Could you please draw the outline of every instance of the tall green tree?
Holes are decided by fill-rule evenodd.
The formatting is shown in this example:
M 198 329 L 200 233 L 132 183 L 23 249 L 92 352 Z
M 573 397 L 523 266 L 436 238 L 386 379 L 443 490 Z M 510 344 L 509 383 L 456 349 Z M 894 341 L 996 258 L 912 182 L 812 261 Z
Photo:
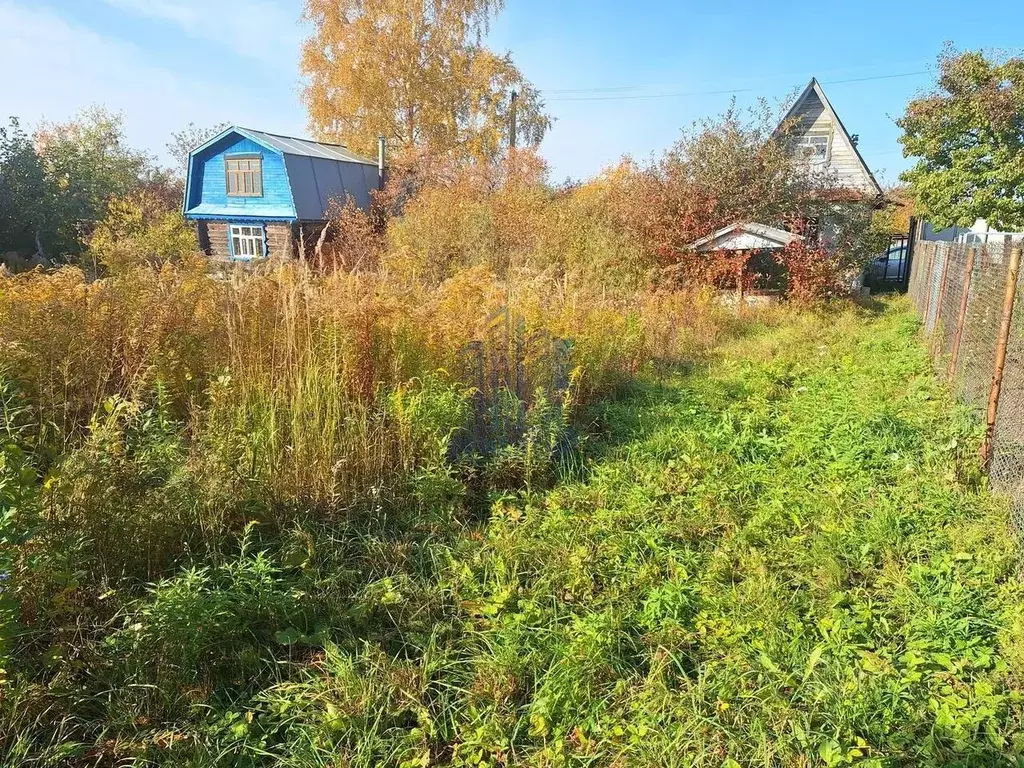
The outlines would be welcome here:
M 11 118 L 8 127 L 0 127 L 0 251 L 36 251 L 46 256 L 47 244 L 54 243 L 59 225 L 54 203 L 59 193 L 55 180 L 47 173 L 42 159 L 35 149 L 33 143 L 16 118 Z
M 47 174 L 60 189 L 55 201 L 55 212 L 60 222 L 57 245 L 65 252 L 74 254 L 81 250 L 83 240 L 97 223 L 106 217 L 110 200 L 130 194 L 156 171 L 152 158 L 129 147 L 124 134 L 123 118 L 100 107 L 90 107 L 70 121 L 60 124 L 43 124 L 36 130 L 35 143 Z
M 308 82 L 304 95 L 313 129 L 321 138 L 342 142 L 366 154 L 373 153 L 379 133 L 405 148 L 452 154 L 469 160 L 492 160 L 508 146 L 512 90 L 517 91 L 517 138 L 521 146 L 538 144 L 550 125 L 538 92 L 524 77 L 508 54 L 496 54 L 481 43 L 489 22 L 502 5 L 502 0 L 306 0 L 304 15 L 314 28 L 302 51 L 301 69 Z
M 152 158 L 131 148 L 126 141 L 122 117 L 95 106 L 84 111 L 70 121 L 59 124 L 43 123 L 30 138 L 15 119 L 0 133 L 0 252 L 11 250 L 34 251 L 54 261 L 73 260 L 82 253 L 91 232 L 107 215 L 111 200 L 122 198 L 142 188 L 155 192 L 171 183 L 167 175 L 156 167 Z
M 910 102 L 903 117 L 897 121 L 904 133 L 900 140 L 908 157 L 917 157 L 916 165 L 900 177 L 910 184 L 919 211 L 938 226 L 970 226 L 980 217 L 999 229 L 1024 229 L 1024 57 L 989 58 L 981 52 L 958 52 L 949 47 L 940 57 L 937 90 Z

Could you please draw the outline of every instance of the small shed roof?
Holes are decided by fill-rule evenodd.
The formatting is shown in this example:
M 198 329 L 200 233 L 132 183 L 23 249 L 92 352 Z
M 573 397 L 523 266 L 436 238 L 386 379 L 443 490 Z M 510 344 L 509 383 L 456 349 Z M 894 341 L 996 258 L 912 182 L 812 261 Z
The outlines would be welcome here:
M 793 243 L 805 239 L 801 236 L 767 225 L 749 222 L 741 222 L 731 225 L 693 243 L 690 247 L 700 252 L 723 250 L 735 251 L 749 250 L 781 249 Z

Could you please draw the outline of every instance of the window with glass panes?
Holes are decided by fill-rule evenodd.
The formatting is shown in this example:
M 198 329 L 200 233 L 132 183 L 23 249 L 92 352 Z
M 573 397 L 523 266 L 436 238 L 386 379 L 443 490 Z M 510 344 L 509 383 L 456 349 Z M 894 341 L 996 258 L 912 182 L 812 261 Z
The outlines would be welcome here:
M 828 134 L 808 134 L 796 139 L 796 152 L 798 160 L 811 166 L 821 166 L 827 164 L 829 158 L 830 138 Z
M 265 255 L 265 237 L 264 228 L 260 225 L 230 225 L 230 231 L 231 255 L 237 259 L 245 259 L 260 258 Z
M 258 155 L 246 155 L 244 156 L 229 156 L 225 158 L 227 196 L 254 197 L 262 197 L 262 158 Z

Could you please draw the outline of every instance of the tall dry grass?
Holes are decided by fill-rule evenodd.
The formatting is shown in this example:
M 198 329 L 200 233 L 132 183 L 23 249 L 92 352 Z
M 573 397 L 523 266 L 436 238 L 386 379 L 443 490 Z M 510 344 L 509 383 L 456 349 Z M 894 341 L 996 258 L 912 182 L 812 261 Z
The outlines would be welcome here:
M 737 321 L 703 294 L 652 281 L 650 263 L 607 218 L 600 196 L 554 191 L 531 181 L 507 180 L 496 189 L 468 188 L 457 183 L 422 191 L 384 234 L 366 217 L 340 228 L 335 248 L 353 247 L 347 257 L 274 264 L 232 274 L 211 274 L 203 258 L 187 253 L 160 259 L 122 259 L 106 277 L 94 280 L 75 268 L 0 277 L 0 508 L 0 649 L 0 667 L 14 670 L 10 697 L 0 687 L 0 759 L 61 762 L 65 743 L 82 744 L 75 760 L 116 761 L 157 749 L 140 734 L 157 722 L 188 731 L 193 719 L 296 673 L 315 649 L 340 632 L 405 653 L 404 622 L 431 628 L 451 596 L 428 585 L 452 544 L 468 534 L 510 493 L 539 491 L 577 458 L 576 441 L 589 406 L 636 379 L 647 365 L 700 357 Z M 133 248 L 118 240 L 120 258 Z
M 490 567 L 490 556 L 459 560 L 467 542 L 486 541 L 481 518 L 534 517 L 533 509 L 511 510 L 510 495 L 534 495 L 579 456 L 576 440 L 594 404 L 658 366 L 699 358 L 737 329 L 737 318 L 666 268 L 699 226 L 712 225 L 700 195 L 689 205 L 690 175 L 625 171 L 581 188 L 552 188 L 535 156 L 516 152 L 508 165 L 490 168 L 435 168 L 426 176 L 395 179 L 388 224 L 342 204 L 330 248 L 315 248 L 308 262 L 263 265 L 240 273 L 210 275 L 204 259 L 189 252 L 186 222 L 174 215 L 151 217 L 125 203 L 97 233 L 88 263 L 105 263 L 108 276 L 93 280 L 77 268 L 0 278 L 0 667 L 14 670 L 9 687 L 0 673 L 0 763 L 91 764 L 165 758 L 164 747 L 197 748 L 175 764 L 212 764 L 226 755 L 201 752 L 229 729 L 233 742 L 261 691 L 320 666 L 319 652 L 341 642 L 401 660 L 442 648 L 477 619 L 450 621 L 455 603 L 504 606 L 519 590 L 502 554 L 492 563 L 502 585 L 491 594 L 459 594 L 445 574 Z M 409 685 L 397 685 L 403 714 Z M 678 182 L 678 195 L 656 196 Z
M 386 487 L 417 464 L 416 446 L 400 444 L 389 408 L 395 392 L 433 377 L 458 390 L 475 384 L 460 378 L 459 360 L 464 346 L 485 334 L 487 318 L 505 306 L 521 315 L 529 327 L 573 340 L 573 366 L 579 369 L 577 398 L 585 404 L 625 381 L 649 360 L 690 355 L 713 343 L 726 316 L 692 295 L 650 292 L 628 300 L 570 275 L 520 270 L 500 278 L 484 264 L 473 264 L 440 281 L 421 283 L 380 273 L 317 275 L 298 263 L 220 281 L 206 274 L 201 264 L 191 261 L 178 266 L 141 267 L 93 282 L 71 267 L 52 274 L 30 273 L 5 279 L 0 294 L 0 342 L 7 375 L 17 380 L 32 403 L 42 440 L 58 455 L 74 447 L 86 435 L 92 418 L 111 397 L 144 402 L 159 382 L 173 416 L 184 424 L 192 441 L 238 467 L 276 499 L 339 508 Z
M 736 322 L 701 291 L 656 286 L 649 262 L 611 222 L 600 190 L 552 191 L 531 174 L 510 174 L 500 183 L 465 174 L 420 191 L 383 235 L 350 207 L 335 248 L 358 241 L 359 269 L 327 269 L 325 263 L 279 263 L 226 275 L 212 275 L 200 256 L 120 262 L 115 272 L 94 281 L 75 268 L 5 277 L 0 284 L 0 350 L 3 376 L 23 392 L 39 473 L 55 470 L 48 491 L 47 547 L 102 581 L 149 580 L 198 552 L 216 550 L 254 520 L 277 532 L 306 520 L 342 522 L 363 515 L 428 516 L 462 492 L 448 481 L 455 472 L 483 473 L 493 487 L 532 486 L 560 445 L 572 414 L 634 379 L 645 366 L 701 356 Z M 505 312 L 530 339 L 568 339 L 566 369 L 555 376 L 553 354 L 525 354 L 506 338 L 493 345 L 494 321 Z M 467 364 L 472 349 L 484 349 L 486 373 Z M 484 470 L 473 453 L 503 453 Z M 527 385 L 506 392 L 502 370 Z M 453 469 L 459 453 L 469 460 L 468 468 Z

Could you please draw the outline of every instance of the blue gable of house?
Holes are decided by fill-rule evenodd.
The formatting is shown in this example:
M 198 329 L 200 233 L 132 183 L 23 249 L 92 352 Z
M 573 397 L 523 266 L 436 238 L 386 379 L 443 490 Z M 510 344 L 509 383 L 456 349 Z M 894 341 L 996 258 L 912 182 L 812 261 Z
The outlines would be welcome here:
M 231 128 L 193 151 L 190 156 L 183 213 L 189 218 L 239 221 L 257 219 L 263 221 L 320 221 L 325 220 L 332 201 L 350 198 L 360 207 L 369 209 L 371 192 L 380 183 L 375 161 L 355 155 L 343 147 L 238 128 Z M 262 195 L 258 197 L 228 196 L 224 161 L 235 154 L 242 155 L 258 154 L 262 159 Z
M 190 159 L 185 211 L 187 218 L 232 219 L 256 217 L 262 220 L 296 220 L 296 211 L 283 153 L 230 130 L 218 140 L 195 151 Z M 228 196 L 226 183 L 225 158 L 236 155 L 259 155 L 262 159 L 262 197 Z

